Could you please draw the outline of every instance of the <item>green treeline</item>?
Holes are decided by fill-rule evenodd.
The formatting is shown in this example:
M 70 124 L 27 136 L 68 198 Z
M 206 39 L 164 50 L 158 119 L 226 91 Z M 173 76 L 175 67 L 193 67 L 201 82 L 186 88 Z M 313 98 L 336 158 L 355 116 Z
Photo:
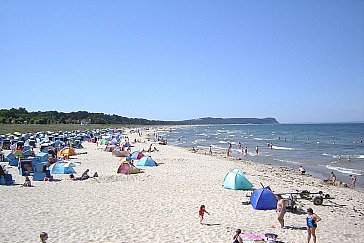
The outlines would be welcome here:
M 117 115 L 110 115 L 102 113 L 90 113 L 86 111 L 80 111 L 67 113 L 54 111 L 46 111 L 28 112 L 25 108 L 19 107 L 21 108 L 0 109 L 0 124 L 79 124 L 83 123 L 98 124 L 122 124 L 129 125 L 127 124 L 150 125 L 162 125 L 172 124 L 173 122 L 160 121 L 150 120 L 138 118 L 130 118 L 124 117 Z
M 117 115 L 110 115 L 102 113 L 92 113 L 85 111 L 80 111 L 67 113 L 54 111 L 46 111 L 28 112 L 25 108 L 19 107 L 21 108 L 0 109 L 0 124 L 87 124 L 111 124 L 134 125 L 180 125 L 213 124 L 278 124 L 278 121 L 274 118 L 213 118 L 211 117 L 187 120 L 179 121 L 166 121 L 150 120 L 139 118 L 130 118 Z

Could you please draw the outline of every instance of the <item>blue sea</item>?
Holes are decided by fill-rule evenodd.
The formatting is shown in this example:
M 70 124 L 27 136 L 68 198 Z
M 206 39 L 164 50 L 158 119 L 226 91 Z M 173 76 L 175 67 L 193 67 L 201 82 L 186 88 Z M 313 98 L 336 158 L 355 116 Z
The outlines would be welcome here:
M 184 147 L 194 147 L 198 149 L 208 149 L 211 144 L 213 151 L 227 152 L 228 143 L 232 143 L 233 156 L 254 161 L 256 162 L 278 166 L 285 166 L 297 169 L 301 164 L 306 169 L 307 173 L 322 179 L 328 179 L 332 170 L 336 175 L 339 180 L 347 183 L 351 182 L 349 175 L 357 175 L 357 188 L 364 189 L 364 124 L 360 123 L 354 124 L 288 124 L 266 125 L 217 125 L 185 126 L 174 129 L 167 133 L 159 135 L 167 139 L 169 144 Z M 247 147 L 249 152 L 244 156 L 238 146 L 239 141 L 243 147 Z M 254 151 L 257 145 L 259 149 L 259 154 Z M 272 149 L 268 147 L 268 143 L 273 143 Z

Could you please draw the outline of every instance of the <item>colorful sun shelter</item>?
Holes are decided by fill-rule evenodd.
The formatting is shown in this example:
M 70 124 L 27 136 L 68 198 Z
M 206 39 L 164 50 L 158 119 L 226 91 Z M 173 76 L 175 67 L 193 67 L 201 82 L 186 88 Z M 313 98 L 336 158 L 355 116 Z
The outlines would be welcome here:
M 127 163 L 121 163 L 121 164 L 118 169 L 117 172 L 118 173 L 127 174 L 130 175 L 128 174 L 133 174 L 140 173 L 141 172 L 139 168 L 136 167 L 131 164 L 126 162 Z
M 61 163 L 57 162 L 49 167 L 51 174 L 72 174 L 77 172 L 72 168 L 76 166 L 76 165 L 77 164 L 69 162 L 67 163 Z
M 248 180 L 241 169 L 233 169 L 225 176 L 224 183 L 224 188 L 228 189 L 239 190 L 252 190 L 253 188 L 253 186 Z
M 143 156 L 144 158 L 144 154 L 143 154 L 138 151 L 134 151 L 136 152 L 133 152 L 131 156 L 130 155 L 131 159 L 136 160 L 140 160 Z
M 69 156 L 76 155 L 75 149 L 71 147 L 66 147 L 62 149 L 58 152 L 58 156 Z
M 272 192 L 269 186 L 264 188 L 255 190 L 252 194 L 250 198 L 250 202 L 254 209 L 259 210 L 269 210 L 276 209 L 277 205 L 277 199 L 275 195 Z
M 157 166 L 157 165 L 153 159 L 149 156 L 145 156 L 141 158 L 136 165 L 139 166 Z

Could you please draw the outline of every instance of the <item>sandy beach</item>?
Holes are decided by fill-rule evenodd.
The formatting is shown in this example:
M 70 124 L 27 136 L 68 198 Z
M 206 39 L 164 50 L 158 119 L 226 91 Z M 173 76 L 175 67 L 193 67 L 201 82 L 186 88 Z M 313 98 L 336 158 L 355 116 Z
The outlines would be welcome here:
M 186 149 L 153 143 L 158 148 L 159 152 L 147 153 L 160 165 L 156 167 L 143 167 L 144 174 L 124 175 L 115 173 L 121 161 L 111 153 L 102 151 L 105 146 L 97 146 L 93 143 L 83 142 L 84 148 L 75 152 L 84 153 L 76 156 L 71 161 L 82 162 L 76 169 L 79 175 L 88 168 L 92 174 L 98 171 L 99 177 L 81 181 L 69 181 L 67 175 L 54 175 L 60 181 L 46 182 L 31 182 L 35 187 L 28 188 L 19 186 L 0 186 L 0 201 L 1 213 L 0 236 L 1 242 L 39 242 L 39 232 L 46 231 L 49 235 L 49 242 L 232 242 L 232 235 L 238 227 L 244 232 L 259 235 L 270 233 L 278 234 L 278 240 L 284 242 L 306 242 L 306 214 L 286 213 L 285 220 L 287 228 L 281 229 L 277 220 L 277 213 L 273 210 L 266 211 L 254 210 L 251 205 L 243 205 L 241 201 L 248 201 L 247 192 L 223 189 L 223 179 L 228 172 L 235 168 L 241 168 L 247 177 L 256 188 L 261 188 L 260 183 L 270 186 L 275 193 L 291 192 L 305 190 L 313 192 L 323 191 L 336 199 L 325 200 L 323 205 L 315 206 L 311 201 L 301 200 L 305 210 L 310 207 L 323 219 L 318 224 L 317 234 L 318 242 L 360 242 L 364 240 L 364 213 L 363 192 L 347 188 L 325 185 L 319 179 L 306 175 L 301 175 L 290 169 L 258 164 L 252 162 L 228 158 L 224 155 L 214 156 L 191 152 Z M 131 142 L 135 138 L 140 139 L 141 143 L 133 143 L 133 150 L 148 149 L 151 142 L 147 141 L 146 134 L 139 138 L 137 133 L 129 135 Z M 203 226 L 199 224 L 198 210 L 201 204 L 206 205 L 206 210 L 212 215 L 206 215 Z M 17 167 L 9 169 L 17 183 L 22 184 L 25 180 L 17 174 Z

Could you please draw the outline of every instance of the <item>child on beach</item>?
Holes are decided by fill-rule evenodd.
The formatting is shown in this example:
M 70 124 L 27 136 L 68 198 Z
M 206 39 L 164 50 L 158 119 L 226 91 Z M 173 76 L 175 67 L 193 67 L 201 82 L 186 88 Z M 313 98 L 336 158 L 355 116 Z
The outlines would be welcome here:
M 201 205 L 200 207 L 199 214 L 200 219 L 200 223 L 201 225 L 204 218 L 204 213 L 208 213 L 206 214 L 210 215 L 205 209 L 205 205 Z
M 40 235 L 40 237 L 41 243 L 46 243 L 46 242 L 48 238 L 48 234 L 46 232 L 42 232 Z

